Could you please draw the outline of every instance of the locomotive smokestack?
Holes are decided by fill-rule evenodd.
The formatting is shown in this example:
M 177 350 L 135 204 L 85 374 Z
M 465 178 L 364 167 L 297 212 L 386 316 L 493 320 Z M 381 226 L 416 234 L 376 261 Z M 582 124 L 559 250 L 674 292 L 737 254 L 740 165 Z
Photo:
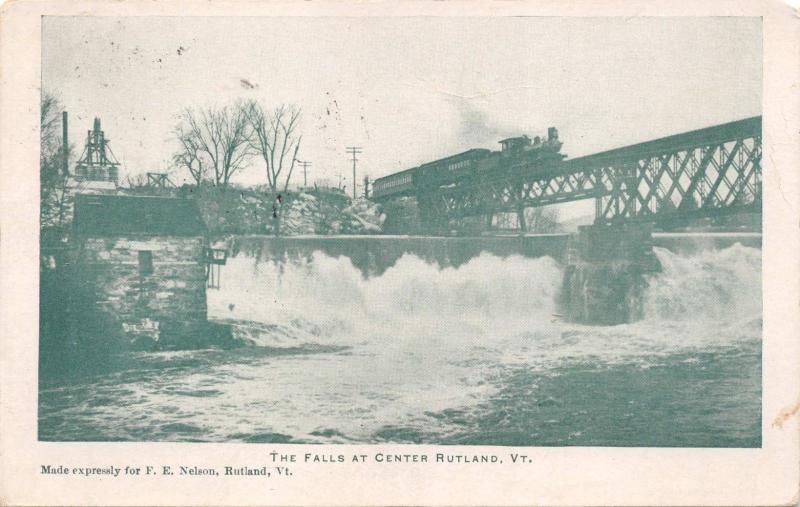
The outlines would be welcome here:
M 69 150 L 68 131 L 68 114 L 65 110 L 62 113 L 62 170 L 64 175 L 68 175 L 69 171 L 69 167 L 68 154 Z

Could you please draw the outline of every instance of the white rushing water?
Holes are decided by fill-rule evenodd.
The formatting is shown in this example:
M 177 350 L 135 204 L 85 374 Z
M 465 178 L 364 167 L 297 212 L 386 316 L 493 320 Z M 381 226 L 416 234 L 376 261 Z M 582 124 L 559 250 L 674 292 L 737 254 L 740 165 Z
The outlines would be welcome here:
M 317 252 L 308 263 L 257 262 L 246 256 L 233 257 L 224 268 L 222 290 L 209 292 L 209 313 L 212 318 L 259 322 L 273 327 L 255 339 L 261 347 L 297 347 L 342 346 L 340 353 L 285 355 L 245 364 L 218 365 L 213 372 L 215 389 L 221 390 L 224 403 L 199 400 L 198 417 L 211 421 L 228 420 L 232 424 L 223 430 L 229 434 L 240 424 L 242 431 L 278 431 L 305 438 L 331 429 L 358 440 L 389 424 L 432 424 L 425 414 L 456 407 L 476 406 L 497 391 L 495 379 L 511 366 L 546 372 L 571 364 L 603 365 L 629 363 L 648 369 L 674 353 L 732 348 L 761 338 L 760 250 L 738 246 L 682 257 L 657 248 L 663 271 L 650 278 L 645 303 L 646 319 L 637 323 L 604 328 L 564 323 L 556 314 L 562 271 L 551 258 L 498 257 L 484 254 L 457 268 L 443 268 L 407 254 L 380 276 L 365 279 L 346 257 L 333 258 Z M 234 407 L 249 414 L 264 413 L 263 427 L 249 418 L 234 422 L 227 413 Z
M 235 323 L 238 332 L 249 331 L 254 348 L 130 354 L 116 357 L 117 365 L 40 387 L 39 437 L 45 440 L 147 440 L 365 442 L 479 443 L 497 445 L 577 445 L 760 446 L 761 251 L 737 245 L 683 256 L 656 248 L 663 270 L 649 278 L 644 302 L 645 318 L 637 323 L 607 327 L 566 324 L 556 313 L 562 274 L 559 264 L 550 258 L 479 256 L 456 268 L 442 267 L 407 254 L 380 275 L 364 278 L 348 259 L 316 253 L 308 261 L 286 262 L 259 261 L 240 253 L 223 267 L 221 289 L 208 291 L 210 317 Z

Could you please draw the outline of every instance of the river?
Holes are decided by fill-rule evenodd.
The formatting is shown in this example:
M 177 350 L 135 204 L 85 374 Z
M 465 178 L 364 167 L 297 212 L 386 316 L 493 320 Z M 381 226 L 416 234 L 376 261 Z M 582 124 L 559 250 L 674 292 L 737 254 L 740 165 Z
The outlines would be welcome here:
M 241 252 L 223 267 L 222 289 L 209 291 L 209 316 L 217 321 L 260 323 L 261 333 L 253 338 L 257 346 L 240 349 L 126 354 L 96 362 L 92 369 L 43 376 L 39 385 L 39 439 L 50 441 L 180 441 L 345 443 L 406 443 L 515 445 L 760 447 L 761 441 L 761 250 L 736 244 L 727 248 L 680 254 L 655 248 L 663 269 L 648 280 L 643 321 L 608 327 L 569 324 L 559 317 L 556 302 L 562 279 L 562 267 L 550 257 L 501 256 L 485 253 L 452 268 L 407 253 L 379 274 L 367 275 L 345 258 L 316 253 L 303 260 L 275 261 Z

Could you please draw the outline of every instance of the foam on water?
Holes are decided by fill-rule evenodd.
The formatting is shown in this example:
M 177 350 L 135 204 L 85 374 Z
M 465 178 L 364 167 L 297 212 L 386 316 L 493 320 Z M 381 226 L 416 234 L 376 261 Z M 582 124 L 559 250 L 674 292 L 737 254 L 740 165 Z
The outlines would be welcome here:
M 209 292 L 209 309 L 211 317 L 244 320 L 291 327 L 291 346 L 335 345 L 348 347 L 337 353 L 284 356 L 241 364 L 220 365 L 209 372 L 226 403 L 221 405 L 212 398 L 198 398 L 205 405 L 196 413 L 217 427 L 233 406 L 240 412 L 264 411 L 264 428 L 250 420 L 240 420 L 241 429 L 225 428 L 227 434 L 278 431 L 313 440 L 364 439 L 386 425 L 413 425 L 428 414 L 450 408 L 476 406 L 498 389 L 497 378 L 510 367 L 549 372 L 577 363 L 599 366 L 628 362 L 648 368 L 674 353 L 740 346 L 761 338 L 760 250 L 736 246 L 720 251 L 707 251 L 685 258 L 657 248 L 663 271 L 651 277 L 645 303 L 646 318 L 640 323 L 609 327 L 581 326 L 562 322 L 554 313 L 563 272 L 551 258 L 498 257 L 484 254 L 457 268 L 441 267 L 407 254 L 381 276 L 365 279 L 346 257 L 333 258 L 317 252 L 309 262 L 261 262 L 242 256 L 231 259 L 224 269 L 223 289 Z M 264 335 L 262 345 L 272 346 L 270 337 Z M 333 432 L 334 437 L 314 437 Z
M 317 251 L 308 262 L 259 262 L 243 255 L 229 260 L 222 290 L 209 292 L 209 312 L 213 318 L 251 321 L 291 327 L 294 331 L 292 345 L 320 344 L 397 346 L 441 343 L 460 350 L 466 346 L 493 349 L 515 338 L 519 342 L 557 339 L 569 343 L 574 333 L 618 336 L 620 342 L 642 343 L 642 352 L 652 347 L 677 347 L 725 344 L 713 337 L 721 333 L 693 333 L 690 341 L 665 333 L 646 333 L 637 339 L 642 330 L 688 326 L 695 330 L 724 330 L 729 324 L 734 330 L 761 317 L 760 250 L 736 245 L 723 250 L 707 250 L 691 256 L 679 256 L 659 247 L 655 250 L 663 270 L 649 278 L 645 299 L 645 319 L 640 323 L 606 328 L 568 325 L 556 317 L 556 302 L 562 279 L 561 267 L 549 257 L 533 259 L 516 256 L 501 258 L 486 253 L 457 268 L 441 267 L 407 254 L 381 276 L 364 278 L 346 257 L 333 258 Z M 724 332 L 730 342 L 739 333 Z M 601 346 L 594 353 L 608 352 L 609 347 Z M 265 335 L 263 345 L 269 345 L 269 337 Z
M 651 279 L 646 298 L 646 318 L 652 320 L 671 321 L 669 320 L 712 322 L 728 321 L 735 316 L 746 318 L 761 315 L 761 250 L 737 244 L 722 250 L 707 250 L 691 256 L 679 256 L 665 249 L 656 248 L 655 252 L 662 266 L 662 272 Z
M 556 263 L 551 258 L 529 259 L 518 256 L 503 258 L 484 254 L 457 268 L 438 266 L 406 254 L 381 276 L 365 279 L 346 257 L 332 258 L 317 251 L 310 262 L 294 263 L 257 262 L 249 257 L 232 258 L 224 269 L 227 282 L 221 291 L 209 291 L 209 311 L 212 318 L 248 320 L 265 323 L 313 321 L 315 329 L 324 331 L 314 336 L 297 334 L 298 345 L 307 340 L 317 343 L 326 337 L 338 344 L 373 342 L 387 332 L 392 336 L 385 340 L 397 343 L 400 334 L 415 338 L 425 329 L 423 340 L 459 339 L 451 326 L 456 323 L 486 337 L 497 334 L 494 325 L 526 327 L 549 317 L 555 311 L 555 298 L 562 275 Z
M 750 445 L 757 445 L 760 408 L 761 250 L 736 245 L 720 251 L 708 250 L 687 257 L 656 248 L 663 270 L 649 278 L 645 299 L 645 318 L 637 323 L 607 327 L 569 324 L 556 315 L 563 270 L 553 259 L 481 255 L 458 267 L 443 267 L 407 254 L 379 276 L 364 278 L 348 259 L 316 253 L 308 261 L 262 262 L 241 253 L 222 268 L 222 289 L 208 291 L 209 315 L 248 330 L 257 347 L 243 349 L 148 353 L 122 358 L 129 362 L 95 375 L 45 387 L 40 393 L 40 437 L 46 439 L 256 441 L 366 442 L 397 441 L 447 442 L 446 435 L 479 437 L 500 424 L 519 424 L 517 442 L 537 443 L 537 433 L 552 419 L 555 436 L 597 431 L 595 417 L 611 417 L 611 428 L 634 411 L 649 429 L 673 419 L 713 425 L 713 434 L 701 434 L 700 444 L 714 443 L 721 426 L 735 436 L 744 430 Z M 631 371 L 654 374 L 666 399 L 640 409 L 641 395 L 619 392 L 619 382 L 642 388 L 626 375 Z M 685 384 L 707 394 L 694 406 L 668 387 L 691 373 L 703 384 Z M 610 398 L 586 399 L 586 383 L 603 378 L 615 379 L 597 390 Z M 573 391 L 558 392 L 558 379 L 573 379 Z M 546 379 L 555 382 L 546 394 L 537 390 Z M 720 370 L 720 361 L 734 362 L 730 374 Z M 625 443 L 625 437 L 585 442 Z M 706 377 L 695 370 L 707 368 L 718 376 Z M 681 434 L 671 435 L 669 442 L 682 443 Z

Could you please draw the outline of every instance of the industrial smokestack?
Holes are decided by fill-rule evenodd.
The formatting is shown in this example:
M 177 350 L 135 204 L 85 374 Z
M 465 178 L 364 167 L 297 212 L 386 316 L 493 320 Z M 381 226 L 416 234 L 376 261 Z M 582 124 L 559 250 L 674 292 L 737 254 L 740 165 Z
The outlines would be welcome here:
M 62 113 L 62 169 L 64 176 L 69 174 L 69 165 L 68 155 L 69 151 L 68 130 L 68 114 L 65 110 Z
M 95 132 L 99 132 L 101 129 L 101 127 L 100 118 L 95 117 L 97 118 L 94 118 L 94 130 Z

